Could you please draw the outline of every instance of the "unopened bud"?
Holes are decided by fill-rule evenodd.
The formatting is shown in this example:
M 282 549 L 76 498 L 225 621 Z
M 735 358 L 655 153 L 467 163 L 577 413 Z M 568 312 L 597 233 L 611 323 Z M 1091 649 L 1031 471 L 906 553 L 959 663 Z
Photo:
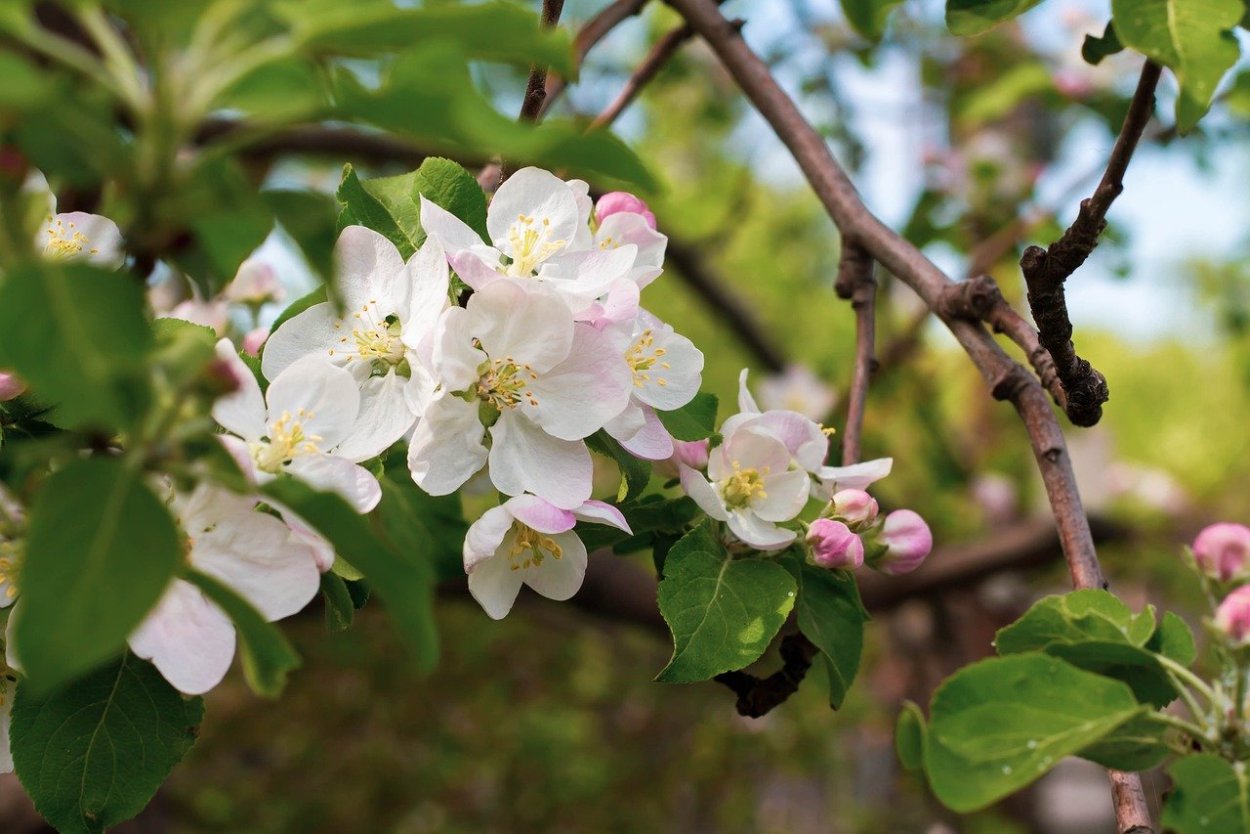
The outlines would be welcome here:
M 1230 593 L 1218 607 L 1214 619 L 1215 628 L 1228 637 L 1231 643 L 1238 646 L 1250 645 L 1250 586 L 1243 586 Z
M 931 531 L 922 517 L 913 511 L 904 509 L 892 512 L 886 517 L 878 539 L 879 543 L 885 546 L 885 552 L 871 565 L 885 574 L 896 575 L 908 573 L 919 567 L 931 551 L 933 542 Z
M 607 193 L 600 197 L 595 208 L 596 219 L 600 224 L 608 217 L 614 214 L 626 212 L 642 215 L 652 229 L 656 229 L 656 220 L 654 215 L 649 209 L 646 203 L 636 196 L 627 192 L 616 191 Z
M 244 336 L 242 342 L 242 347 L 245 352 L 254 357 L 258 357 L 261 348 L 267 339 L 270 333 L 268 328 L 261 327 L 251 331 Z
M 1197 564 L 1205 575 L 1221 581 L 1250 577 L 1250 527 L 1233 523 L 1218 523 L 1205 527 L 1197 536 L 1192 547 Z
M 22 380 L 12 373 L 0 371 L 0 402 L 8 401 L 14 399 L 22 394 L 27 389 Z
M 862 566 L 864 559 L 864 547 L 860 538 L 843 522 L 825 518 L 820 518 L 812 522 L 805 541 L 810 549 L 812 560 L 817 566 L 829 569 L 856 569 Z
M 848 524 L 859 525 L 870 525 L 876 520 L 879 510 L 877 501 L 866 492 L 858 489 L 846 489 L 835 493 L 830 503 L 829 511 L 833 517 L 841 519 Z

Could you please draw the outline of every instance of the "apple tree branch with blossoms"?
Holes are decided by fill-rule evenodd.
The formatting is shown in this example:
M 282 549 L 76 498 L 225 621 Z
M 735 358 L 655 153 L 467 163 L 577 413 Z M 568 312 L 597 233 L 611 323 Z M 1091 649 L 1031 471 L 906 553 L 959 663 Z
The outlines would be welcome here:
M 909 574 L 931 554 L 934 536 L 918 511 L 880 508 L 868 488 L 891 473 L 892 459 L 860 460 L 865 410 L 876 365 L 878 270 L 909 286 L 952 333 L 995 397 L 1018 411 L 1046 488 L 1075 591 L 1042 599 L 996 637 L 997 656 L 960 669 L 935 693 L 927 711 L 907 703 L 897 722 L 898 756 L 949 810 L 971 813 L 1026 787 L 1070 755 L 1108 767 L 1121 834 L 1156 831 L 1137 773 L 1168 762 L 1173 785 L 1160 824 L 1183 834 L 1249 830 L 1250 528 L 1226 523 L 1205 528 L 1186 555 L 1211 610 L 1205 622 L 1219 673 L 1201 677 L 1193 632 L 1175 613 L 1134 612 L 1107 590 L 1054 405 L 1078 426 L 1098 422 L 1108 383 L 1073 347 L 1063 285 L 1096 246 L 1136 145 L 1155 112 L 1154 93 L 1164 66 L 1178 78 L 1177 129 L 1192 130 L 1238 55 L 1227 34 L 1245 12 L 1240 2 L 1116 0 L 1101 50 L 1135 49 L 1147 59 L 1104 178 L 1075 221 L 1049 248 L 1029 247 L 1021 262 L 1036 330 L 983 274 L 958 283 L 869 211 L 820 134 L 714 0 L 670 0 L 680 18 L 594 123 L 541 119 L 592 46 L 644 3 L 615 0 L 574 39 L 558 25 L 562 2 L 544 2 L 541 16 L 511 3 L 346 6 L 322 0 L 82 3 L 13 3 L 0 14 L 0 167 L 0 370 L 0 771 L 15 770 L 40 813 L 60 832 L 101 832 L 139 813 L 194 742 L 209 693 L 238 658 L 254 692 L 276 698 L 301 660 L 276 623 L 322 597 L 330 624 L 342 628 L 375 592 L 419 668 L 434 669 L 439 649 L 432 599 L 438 582 L 457 571 L 488 618 L 504 619 L 524 592 L 567 601 L 583 587 L 590 551 L 651 554 L 674 651 L 658 682 L 719 681 L 737 695 L 739 713 L 758 717 L 783 703 L 818 665 L 838 709 L 858 674 L 867 620 L 856 573 Z M 700 37 L 791 153 L 842 237 L 836 290 L 855 310 L 854 370 L 836 466 L 828 426 L 797 410 L 760 407 L 743 368 L 735 404 L 702 390 L 705 354 L 646 302 L 648 286 L 664 277 L 670 239 L 642 197 L 659 186 L 649 167 L 606 129 L 683 44 Z M 414 171 L 364 179 L 348 164 L 333 196 L 254 183 L 247 160 L 281 138 L 324 150 L 429 148 Z M 278 224 L 324 282 L 262 329 L 257 312 L 283 293 L 276 274 L 250 255 Z M 520 121 L 500 114 L 474 81 L 480 61 L 529 71 Z M 950 0 L 946 18 L 953 33 L 972 36 L 1033 6 Z M 720 302 L 766 366 L 783 362 L 741 307 Z M 865 38 L 879 38 L 892 1 L 846 12 Z M 780 639 L 782 670 L 762 678 L 749 672 L 791 620 L 797 628 Z M 254 328 L 236 343 L 217 333 L 227 316 L 246 307 Z M 93 192 L 101 213 L 58 212 L 58 195 Z M 188 291 L 168 304 L 156 290 L 174 275 Z M 441 155 L 492 163 L 477 176 Z M 1005 352 L 995 332 L 1024 350 L 1027 366 Z

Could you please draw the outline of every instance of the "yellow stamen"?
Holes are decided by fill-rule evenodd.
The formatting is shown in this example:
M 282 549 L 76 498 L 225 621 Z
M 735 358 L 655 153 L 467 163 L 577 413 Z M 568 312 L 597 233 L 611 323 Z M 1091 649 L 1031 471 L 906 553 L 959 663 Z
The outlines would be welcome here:
M 249 444 L 252 456 L 259 469 L 271 473 L 277 473 L 284 464 L 301 455 L 315 454 L 320 451 L 317 444 L 322 439 L 319 435 L 306 434 L 303 425 L 306 420 L 311 419 L 314 415 L 304 409 L 299 409 L 294 418 L 288 411 L 284 411 L 280 417 L 270 425 L 268 438 Z
M 768 498 L 762 479 L 769 473 L 769 468 L 765 467 L 762 473 L 758 468 L 742 468 L 739 461 L 733 461 L 733 473 L 722 483 L 721 490 L 725 503 L 729 509 L 739 509 L 755 501 Z
M 536 224 L 534 217 L 519 214 L 517 220 L 508 230 L 508 239 L 511 250 L 512 262 L 508 268 L 509 274 L 518 277 L 531 277 L 535 271 L 544 261 L 564 248 L 568 241 L 562 239 L 548 240 L 551 232 L 549 219 L 543 218 L 540 224 Z
M 479 369 L 480 377 L 476 387 L 477 395 L 500 411 L 515 408 L 525 400 L 532 406 L 538 406 L 538 398 L 527 388 L 530 382 L 537 379 L 537 375 L 528 364 L 518 363 L 510 356 L 500 360 L 492 360 Z
M 660 360 L 668 353 L 664 347 L 654 347 L 654 335 L 651 329 L 645 329 L 626 352 L 626 359 L 633 373 L 633 386 L 640 388 L 651 381 L 653 372 L 672 369 L 670 363 Z M 656 375 L 655 382 L 660 386 L 667 386 L 668 382 L 666 378 Z
M 510 566 L 513 571 L 541 566 L 548 554 L 557 560 L 562 558 L 562 548 L 549 536 L 542 534 L 519 522 L 514 522 L 515 539 L 509 553 Z

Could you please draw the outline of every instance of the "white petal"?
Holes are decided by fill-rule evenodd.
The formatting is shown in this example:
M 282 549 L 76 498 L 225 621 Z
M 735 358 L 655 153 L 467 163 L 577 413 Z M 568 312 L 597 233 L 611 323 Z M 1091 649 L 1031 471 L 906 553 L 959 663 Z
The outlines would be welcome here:
M 420 215 L 421 225 L 428 237 L 438 240 L 447 252 L 454 253 L 482 246 L 483 242 L 478 233 L 454 215 L 421 195 L 420 202 Z
M 475 291 L 480 291 L 492 283 L 508 280 L 506 275 L 500 271 L 501 265 L 490 254 L 485 258 L 473 251 L 467 251 L 452 254 L 448 257 L 450 264 L 462 282 Z
M 361 461 L 377 456 L 394 444 L 412 429 L 417 417 L 410 406 L 405 390 L 411 380 L 400 376 L 392 369 L 384 376 L 370 376 L 360 387 L 360 410 L 348 437 L 334 449 L 334 454 L 352 461 Z
M 865 489 L 868 485 L 889 475 L 892 468 L 892 458 L 881 458 L 841 467 L 822 467 L 818 474 L 820 479 L 836 489 Z
M 732 468 L 735 462 L 744 469 L 750 468 L 777 473 L 786 471 L 790 463 L 790 454 L 782 442 L 772 434 L 749 425 L 740 429 L 726 439 L 723 445 L 727 461 Z
M 571 348 L 566 359 L 546 373 L 540 372 L 529 387 L 539 405 L 532 407 L 535 421 L 552 435 L 568 440 L 577 440 L 592 434 L 622 412 L 628 405 L 632 389 L 630 368 L 624 358 L 624 333 L 615 327 L 599 330 L 587 324 L 577 324 Z
M 264 398 L 259 385 L 252 372 L 239 357 L 232 343 L 227 339 L 221 339 L 216 346 L 216 356 L 225 362 L 238 382 L 238 390 L 217 399 L 212 407 L 212 416 L 221 425 L 229 431 L 249 441 L 261 439 L 266 433 L 266 412 Z
M 130 647 L 136 655 L 153 663 L 171 685 L 185 694 L 196 695 L 209 691 L 221 681 L 229 667 L 235 651 L 235 631 L 229 619 L 194 586 L 182 580 L 175 580 L 152 612 L 129 638 Z
M 523 581 L 537 593 L 552 600 L 563 601 L 573 597 L 583 584 L 587 565 L 587 552 L 584 544 L 574 532 L 554 534 L 551 539 L 562 549 L 560 559 L 549 556 L 543 560 L 541 565 L 518 571 Z
M 644 460 L 659 461 L 666 460 L 674 454 L 674 443 L 672 437 L 659 419 L 654 410 L 644 406 L 641 410 L 645 420 L 643 427 L 630 437 L 626 439 L 617 438 L 623 447 L 632 455 Z
M 319 451 L 331 451 L 346 438 L 356 419 L 360 406 L 360 396 L 356 381 L 348 371 L 331 364 L 324 357 L 309 355 L 294 362 L 272 380 L 266 394 L 270 426 L 285 414 L 301 423 L 307 436 L 320 438 L 315 441 Z
M 467 402 L 444 391 L 432 400 L 423 417 L 418 423 L 409 447 L 408 465 L 415 482 L 430 495 L 446 495 L 452 493 L 483 467 L 487 459 L 487 450 L 483 442 L 485 431 L 479 419 L 477 402 Z
M 635 267 L 662 268 L 668 237 L 651 228 L 643 216 L 632 212 L 618 212 L 604 219 L 595 235 L 596 244 L 600 246 L 618 246 L 626 244 L 632 244 L 637 247 Z
M 487 360 L 486 354 L 473 345 L 475 317 L 462 307 L 451 307 L 442 314 L 437 325 L 432 353 L 432 374 L 440 380 L 447 391 L 464 391 L 479 378 L 478 367 Z
M 336 363 L 346 362 L 351 353 L 341 348 L 339 340 L 349 331 L 336 315 L 332 304 L 324 302 L 312 306 L 287 320 L 269 337 L 265 344 L 261 364 L 265 378 L 272 381 L 284 370 L 297 360 L 307 355 L 318 355 Z
M 739 511 L 731 514 L 728 520 L 729 529 L 742 541 L 761 550 L 774 550 L 783 548 L 793 542 L 796 537 L 795 531 L 777 527 L 773 524 L 762 520 L 749 511 Z
M 513 232 L 523 233 L 526 228 L 532 228 L 545 235 L 544 241 L 554 246 L 561 242 L 567 245 L 576 238 L 580 213 L 577 198 L 564 182 L 550 172 L 528 166 L 516 172 L 496 191 L 488 209 L 487 226 L 493 244 L 502 252 L 516 258 L 518 253 L 512 247 Z M 532 225 L 528 227 L 521 221 L 522 216 L 533 220 Z
M 529 492 L 544 498 L 561 509 L 573 509 L 588 500 L 591 494 L 593 469 L 589 451 L 583 442 L 558 439 L 549 435 L 517 411 L 509 410 L 504 413 L 491 429 L 492 445 L 489 455 L 490 477 L 498 489 L 506 494 L 517 495 Z
M 405 344 L 414 348 L 425 335 L 433 332 L 441 314 L 449 305 L 449 268 L 444 249 L 435 238 L 427 238 L 426 242 L 408 261 L 406 268 L 411 288 L 407 306 L 400 314 L 403 330 L 402 336 Z
M 806 505 L 810 492 L 810 479 L 807 472 L 800 470 L 792 470 L 764 476 L 763 481 L 766 497 L 752 501 L 750 505 L 751 510 L 762 519 L 774 522 L 787 521 L 796 517 Z
M 704 356 L 689 339 L 674 332 L 671 327 L 666 326 L 652 331 L 653 344 L 650 350 L 643 348 L 643 356 L 650 356 L 656 348 L 664 350 L 664 354 L 658 357 L 656 366 L 640 374 L 635 371 L 634 380 L 636 384 L 634 394 L 639 400 L 660 410 L 667 411 L 678 409 L 690 402 L 699 391 L 704 363 Z
M 509 560 L 504 556 L 484 560 L 476 565 L 468 576 L 468 585 L 470 593 L 492 619 L 498 620 L 504 618 L 512 607 L 522 584 L 521 571 L 513 571 Z
M 809 472 L 815 473 L 824 465 L 829 443 L 828 438 L 815 421 L 797 412 L 776 410 L 766 412 L 749 420 L 748 424 L 755 430 L 766 430 L 782 441 L 798 465 Z
M 509 499 L 506 503 L 509 512 L 521 523 L 541 533 L 550 534 L 567 532 L 573 528 L 576 522 L 575 513 L 556 507 L 547 501 L 535 495 L 520 495 Z
M 748 368 L 743 368 L 740 374 L 739 381 L 738 407 L 740 412 L 752 412 L 757 413 L 761 411 L 753 398 L 747 385 L 748 373 Z
M 714 488 L 701 473 L 683 465 L 679 465 L 679 475 L 683 490 L 711 518 L 722 521 L 728 520 L 729 514 L 721 498 Z
M 482 563 L 497 556 L 506 562 L 506 554 L 498 554 L 501 544 L 513 525 L 513 517 L 506 504 L 490 508 L 468 528 L 463 546 L 463 560 L 466 573 L 472 573 Z
M 591 500 L 586 502 L 580 507 L 573 510 L 573 514 L 578 520 L 607 524 L 632 535 L 632 531 L 624 516 L 616 506 L 597 500 Z
M 121 247 L 121 233 L 115 222 L 104 216 L 82 212 L 70 212 L 55 215 L 40 233 L 37 244 L 41 249 L 50 241 L 49 228 L 56 228 L 61 238 L 72 238 L 77 234 L 82 236 L 80 252 L 61 258 L 71 261 L 84 261 L 106 268 L 116 268 L 122 264 L 124 257 Z
M 367 513 L 376 507 L 381 498 L 381 488 L 376 478 L 366 469 L 344 458 L 322 454 L 299 456 L 285 466 L 287 472 L 319 490 L 336 493 L 361 513 Z
M 569 356 L 574 336 L 573 316 L 567 306 L 532 283 L 524 286 L 515 281 L 498 281 L 473 294 L 466 308 L 473 319 L 473 334 L 493 361 L 511 357 L 519 363 L 528 365 L 539 374 L 544 373 Z
M 392 299 L 393 293 L 401 293 L 400 303 L 406 299 L 406 273 L 404 261 L 395 245 L 381 234 L 365 227 L 353 225 L 344 228 L 335 246 L 336 283 L 346 311 L 356 310 L 371 302 L 381 303 Z M 384 315 L 395 311 L 390 309 Z

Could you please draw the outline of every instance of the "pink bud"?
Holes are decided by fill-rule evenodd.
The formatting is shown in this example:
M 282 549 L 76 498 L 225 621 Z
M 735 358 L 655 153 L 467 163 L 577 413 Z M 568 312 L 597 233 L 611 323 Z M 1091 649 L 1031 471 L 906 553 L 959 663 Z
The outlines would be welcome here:
M 1223 581 L 1242 578 L 1250 575 L 1250 528 L 1240 524 L 1228 523 L 1218 523 L 1206 527 L 1197 535 L 1192 548 L 1199 568 L 1209 577 Z
M 285 294 L 274 267 L 255 258 L 249 258 L 242 263 L 235 277 L 225 289 L 225 297 L 231 301 L 247 304 L 261 304 L 271 301 L 280 301 Z
M 269 328 L 261 327 L 251 331 L 244 336 L 242 342 L 242 347 L 245 352 L 254 357 L 258 357 L 261 348 L 269 336 Z
M 843 522 L 820 517 L 811 524 L 806 539 L 811 552 L 812 560 L 818 566 L 830 569 L 845 568 L 853 570 L 862 566 L 864 559 L 864 546 L 859 537 Z
M 1214 619 L 1214 623 L 1217 629 L 1228 637 L 1233 644 L 1240 646 L 1250 645 L 1250 586 L 1243 586 L 1230 593 L 1218 607 Z
M 674 452 L 673 458 L 675 462 L 683 464 L 691 468 L 701 470 L 707 466 L 709 457 L 709 443 L 707 439 L 693 441 L 673 440 Z
M 933 542 L 931 531 L 921 516 L 910 510 L 897 510 L 886 516 L 879 540 L 888 550 L 873 567 L 891 576 L 909 573 L 919 567 L 931 551 Z
M 634 195 L 627 192 L 616 191 L 607 193 L 600 197 L 596 205 L 595 214 L 597 222 L 601 223 L 611 215 L 624 212 L 641 214 L 652 229 L 656 229 L 656 220 L 654 215 L 649 209 L 646 203 Z
M 876 520 L 879 510 L 877 502 L 867 492 L 857 489 L 846 489 L 835 493 L 831 501 L 830 510 L 832 515 L 843 520 L 849 524 L 870 524 Z
M 0 402 L 8 401 L 14 399 L 22 394 L 26 389 L 25 385 L 15 374 L 0 371 Z

